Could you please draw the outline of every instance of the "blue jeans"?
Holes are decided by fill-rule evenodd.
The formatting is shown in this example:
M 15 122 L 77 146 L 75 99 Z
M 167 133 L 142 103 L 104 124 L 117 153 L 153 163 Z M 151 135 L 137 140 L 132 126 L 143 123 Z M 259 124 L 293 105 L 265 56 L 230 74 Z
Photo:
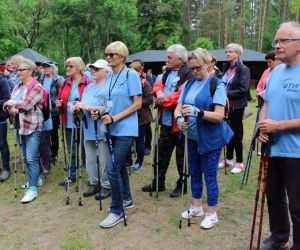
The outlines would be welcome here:
M 205 180 L 207 192 L 207 202 L 208 206 L 216 206 L 218 203 L 218 195 L 219 191 L 218 187 L 217 178 L 218 164 L 220 157 L 221 149 L 214 150 L 204 154 L 199 155 L 198 150 L 198 145 L 197 141 L 188 140 L 188 155 L 189 169 L 189 173 L 191 177 L 191 183 L 192 197 L 195 199 L 201 199 L 203 190 L 203 174 Z
M 123 204 L 123 200 L 127 201 L 132 200 L 128 175 L 125 163 L 128 155 L 130 152 L 133 142 L 133 137 L 122 136 L 116 137 L 112 136 L 112 140 L 114 153 L 114 164 L 108 164 L 108 177 L 110 182 L 112 194 L 111 195 L 111 199 L 110 212 L 118 214 L 122 214 L 123 208 L 122 209 Z
M 136 146 L 137 158 L 135 163 L 137 164 L 138 162 L 141 166 L 142 164 L 144 159 L 145 145 L 145 137 L 147 125 L 148 124 L 144 124 L 139 126 L 139 133 L 138 137 L 135 137 L 134 139 L 136 143 Z
M 7 141 L 7 124 L 6 122 L 4 123 L 0 123 L 0 148 L 2 160 L 3 170 L 10 171 L 9 161 L 10 157 L 10 153 Z
M 28 135 L 21 135 L 22 144 L 23 156 L 25 160 L 28 169 L 29 181 L 29 187 L 36 187 L 37 185 L 38 179 L 40 175 L 39 155 L 39 151 L 41 138 L 41 133 L 39 130 Z

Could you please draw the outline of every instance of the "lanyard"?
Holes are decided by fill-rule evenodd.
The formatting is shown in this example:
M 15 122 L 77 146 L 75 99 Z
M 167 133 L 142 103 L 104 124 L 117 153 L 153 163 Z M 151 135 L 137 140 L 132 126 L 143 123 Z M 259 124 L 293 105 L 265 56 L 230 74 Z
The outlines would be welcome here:
M 118 74 L 114 83 L 113 82 L 113 86 L 111 86 L 113 77 L 111 79 L 109 87 L 109 100 L 111 100 L 111 96 L 112 90 L 113 90 L 118 79 L 121 73 L 125 67 L 125 65 L 120 72 Z
M 70 93 L 68 100 L 69 98 L 69 100 L 72 99 L 73 94 L 77 89 L 78 91 L 78 86 L 80 82 L 79 80 L 77 83 L 72 83 L 72 89 Z M 74 89 L 73 87 L 74 85 Z

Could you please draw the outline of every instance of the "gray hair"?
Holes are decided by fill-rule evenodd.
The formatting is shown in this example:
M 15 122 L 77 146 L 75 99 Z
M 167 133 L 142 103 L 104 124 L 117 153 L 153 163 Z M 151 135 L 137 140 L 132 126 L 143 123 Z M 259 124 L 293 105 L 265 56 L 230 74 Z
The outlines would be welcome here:
M 280 24 L 279 29 L 282 28 L 292 28 L 292 30 L 293 34 L 299 38 L 300 38 L 300 24 L 294 21 L 290 21 L 292 22 L 285 22 Z
M 233 51 L 241 55 L 243 53 L 243 49 L 242 45 L 235 43 L 232 43 L 228 44 L 226 48 L 228 49 L 229 48 L 233 49 Z
M 181 59 L 183 62 L 187 62 L 188 56 L 188 55 L 187 51 L 185 47 L 179 44 L 172 44 L 174 45 L 169 46 L 167 50 L 167 52 L 171 52 L 175 54 L 177 58 Z
M 20 61 L 19 65 L 23 64 L 27 66 L 29 70 L 30 70 L 34 71 L 37 67 L 35 63 L 31 60 L 26 58 L 22 58 L 24 59 Z

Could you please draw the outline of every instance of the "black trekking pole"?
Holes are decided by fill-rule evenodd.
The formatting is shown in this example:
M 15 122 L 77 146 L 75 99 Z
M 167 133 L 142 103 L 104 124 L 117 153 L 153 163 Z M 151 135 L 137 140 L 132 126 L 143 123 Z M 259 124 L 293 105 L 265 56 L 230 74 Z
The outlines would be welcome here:
M 252 138 L 250 144 L 248 153 L 247 158 L 245 169 L 242 180 L 241 187 L 242 188 L 247 185 L 249 175 L 250 171 L 251 164 L 253 151 L 255 151 L 255 145 L 257 140 L 255 139 L 257 138 L 259 134 L 259 129 L 258 131 L 257 126 L 259 118 L 260 109 L 258 109 L 256 117 L 255 125 L 253 131 Z
M 121 190 L 120 186 L 122 185 L 122 182 L 119 171 L 116 169 L 115 162 L 114 153 L 113 144 L 110 131 L 110 124 L 106 124 L 106 127 L 107 131 L 106 136 L 109 148 L 109 149 L 111 156 L 112 163 L 114 170 L 115 168 L 116 174 L 116 179 L 119 185 L 120 190 Z M 124 208 L 123 203 L 123 193 L 121 193 L 122 207 L 122 212 L 124 221 L 124 225 L 127 226 L 126 217 Z
M 181 212 L 183 209 L 183 204 L 184 188 L 185 184 L 187 187 L 187 191 L 188 193 L 189 186 L 187 185 L 189 177 L 189 173 L 188 154 L 188 132 L 187 130 L 183 132 L 184 138 L 184 153 L 183 172 L 183 183 L 181 193 Z M 190 227 L 191 224 L 190 219 L 190 209 L 188 208 L 188 226 Z M 182 227 L 182 218 L 180 215 L 179 228 L 180 230 Z M 185 122 L 187 122 L 189 117 L 185 116 L 184 119 Z M 189 195 L 187 192 L 188 198 L 188 207 L 189 207 L 190 200 L 189 199 Z
M 98 179 L 99 193 L 99 207 L 101 212 L 102 210 L 102 205 L 101 192 L 102 188 L 101 183 L 100 168 L 99 153 L 98 136 L 98 125 L 97 120 L 94 120 L 95 137 L 96 156 L 97 168 Z M 95 109 L 93 112 L 97 112 Z
M 14 163 L 14 178 L 15 176 L 14 181 L 14 197 L 17 198 L 17 147 L 18 143 L 17 141 L 18 131 L 16 128 L 15 133 L 15 137 L 14 152 L 15 152 L 14 159 L 15 160 Z
M 69 163 L 68 170 L 68 175 L 65 181 L 65 188 L 67 193 L 66 200 L 66 205 L 69 205 L 70 203 L 70 195 L 69 197 L 70 191 L 70 182 L 69 178 L 71 173 L 72 157 L 73 151 L 73 145 L 74 133 L 74 129 L 75 129 L 73 125 L 72 126 L 71 134 L 70 147 Z
M 224 145 L 223 148 L 223 159 L 225 160 L 224 171 L 225 175 L 227 175 L 227 166 L 225 158 L 226 160 L 226 145 Z
M 79 135 L 80 133 L 79 140 L 79 158 L 80 158 L 78 178 L 79 180 L 79 187 L 78 194 L 79 192 L 78 199 L 78 205 L 80 206 L 84 205 L 82 203 L 82 167 L 83 163 L 82 154 L 82 150 L 83 144 L 82 146 L 83 132 L 83 121 L 80 121 L 80 128 Z

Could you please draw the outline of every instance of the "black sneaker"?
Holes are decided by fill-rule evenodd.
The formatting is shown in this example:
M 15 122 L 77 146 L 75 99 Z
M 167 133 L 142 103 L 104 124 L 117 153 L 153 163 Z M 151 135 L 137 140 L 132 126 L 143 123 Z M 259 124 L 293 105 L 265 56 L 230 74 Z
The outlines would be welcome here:
M 97 194 L 99 191 L 99 186 L 97 185 L 89 185 L 87 191 L 83 193 L 84 198 L 85 197 L 87 197 Z
M 182 192 L 182 188 L 181 186 L 177 186 L 170 194 L 170 198 L 175 198 L 181 196 Z M 183 194 L 186 194 L 187 192 L 187 191 L 185 188 L 183 191 Z
M 271 237 L 268 237 L 268 238 L 262 241 L 261 240 L 260 246 L 260 250 L 290 250 L 290 248 L 288 244 L 288 242 L 282 243 L 277 243 L 272 240 Z
M 60 180 L 58 183 L 59 186 L 66 186 L 66 182 L 69 181 L 69 183 L 75 183 L 76 181 L 76 179 L 70 179 L 66 180 L 68 179 L 62 179 L 64 180 Z
M 108 198 L 111 194 L 111 189 L 103 188 L 102 187 L 100 194 L 101 192 L 101 200 Z M 95 196 L 95 199 L 98 200 L 99 200 L 99 194 L 98 192 Z
M 3 170 L 2 174 L 0 176 L 0 181 L 3 182 L 7 180 L 10 176 L 10 172 L 6 170 Z
M 144 155 L 150 155 L 151 151 L 150 149 L 146 148 L 144 152 Z
M 156 192 L 156 186 L 153 186 L 150 185 L 142 187 L 142 192 Z M 165 191 L 165 187 L 163 186 L 158 186 L 158 192 L 162 192 Z

